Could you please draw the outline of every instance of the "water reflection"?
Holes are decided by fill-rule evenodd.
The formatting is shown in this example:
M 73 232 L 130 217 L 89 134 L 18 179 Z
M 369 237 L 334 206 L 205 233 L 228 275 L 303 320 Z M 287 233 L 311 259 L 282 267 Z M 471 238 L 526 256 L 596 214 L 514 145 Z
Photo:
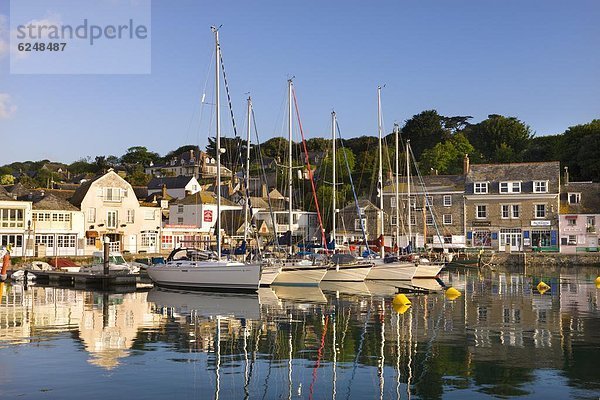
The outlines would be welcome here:
M 558 398 L 596 398 L 600 387 L 600 369 L 595 367 L 600 356 L 600 313 L 598 309 L 599 292 L 592 281 L 599 272 L 597 268 L 575 274 L 563 272 L 549 276 L 458 270 L 443 273 L 442 281 L 460 290 L 463 295 L 451 301 L 440 291 L 427 294 L 409 294 L 412 305 L 406 308 L 391 304 L 398 287 L 392 284 L 371 282 L 355 285 L 329 284 L 320 288 L 275 287 L 262 289 L 255 294 L 239 295 L 153 289 L 147 293 L 107 294 L 57 288 L 2 285 L 0 312 L 0 363 L 20 370 L 19 374 L 0 376 L 4 393 L 35 398 L 44 394 L 23 389 L 23 382 L 35 378 L 40 386 L 59 391 L 70 386 L 64 381 L 51 379 L 47 372 L 22 369 L 37 358 L 67 374 L 79 373 L 83 392 L 62 392 L 60 398 L 77 398 L 101 384 L 104 396 L 119 396 L 127 385 L 135 385 L 134 397 L 162 398 L 176 391 L 179 397 L 246 398 L 327 398 L 436 399 L 453 395 L 469 398 L 519 396 Z M 439 290 L 437 281 L 412 283 L 428 290 Z M 542 294 L 535 288 L 542 279 L 551 288 Z M 86 354 L 88 368 L 74 361 L 78 354 Z M 16 350 L 28 353 L 28 360 L 10 356 Z M 54 361 L 47 355 L 59 352 L 63 358 Z M 108 378 L 102 371 L 115 371 Z

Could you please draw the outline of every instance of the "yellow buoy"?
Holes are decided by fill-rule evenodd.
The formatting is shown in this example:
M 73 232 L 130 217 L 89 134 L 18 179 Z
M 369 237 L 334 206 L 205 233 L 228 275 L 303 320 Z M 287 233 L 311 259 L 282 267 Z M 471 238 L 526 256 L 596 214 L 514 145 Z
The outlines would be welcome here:
M 447 289 L 445 293 L 446 298 L 450 300 L 454 300 L 461 296 L 461 293 L 456 289 L 452 287 L 451 287 Z
M 595 283 L 596 287 L 600 289 L 600 276 L 595 279 Z
M 394 310 L 395 311 L 399 314 L 403 314 L 412 306 L 409 304 L 407 304 L 393 303 L 392 306 Z
M 409 299 L 408 299 L 406 295 L 401 293 L 402 294 L 398 294 L 394 297 L 393 302 L 394 305 L 411 305 L 411 303 Z
M 541 281 L 540 281 L 537 286 L 537 289 L 540 294 L 543 294 L 550 289 L 550 285 L 549 287 L 545 282 Z

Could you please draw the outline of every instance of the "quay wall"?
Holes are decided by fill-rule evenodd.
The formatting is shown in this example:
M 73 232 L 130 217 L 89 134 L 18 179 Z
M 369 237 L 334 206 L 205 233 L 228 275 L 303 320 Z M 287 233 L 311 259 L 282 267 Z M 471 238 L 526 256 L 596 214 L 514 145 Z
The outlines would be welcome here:
M 483 254 L 481 260 L 482 264 L 514 266 L 547 266 L 560 267 L 595 266 L 600 267 L 600 253 L 565 254 L 555 253 L 543 253 L 526 252 L 522 253 L 489 253 Z

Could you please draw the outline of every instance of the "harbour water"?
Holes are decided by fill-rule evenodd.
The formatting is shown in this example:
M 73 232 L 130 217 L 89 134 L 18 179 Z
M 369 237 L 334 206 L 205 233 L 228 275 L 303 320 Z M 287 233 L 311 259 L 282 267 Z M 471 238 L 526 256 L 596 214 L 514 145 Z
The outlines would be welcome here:
M 438 399 L 501 398 L 516 397 L 554 399 L 581 398 L 597 399 L 600 395 L 600 290 L 593 284 L 600 268 L 581 268 L 546 276 L 526 276 L 521 274 L 459 269 L 442 272 L 441 280 L 462 292 L 454 301 L 445 297 L 443 291 L 421 294 L 406 294 L 413 304 L 409 308 L 392 304 L 394 288 L 385 284 L 328 283 L 321 288 L 274 287 L 243 295 L 160 290 L 120 294 L 49 287 L 1 284 L 0 323 L 0 398 L 48 399 L 115 398 L 142 399 L 176 398 L 189 399 Z M 541 279 L 551 287 L 542 294 L 535 287 Z M 436 281 L 424 283 L 435 289 Z

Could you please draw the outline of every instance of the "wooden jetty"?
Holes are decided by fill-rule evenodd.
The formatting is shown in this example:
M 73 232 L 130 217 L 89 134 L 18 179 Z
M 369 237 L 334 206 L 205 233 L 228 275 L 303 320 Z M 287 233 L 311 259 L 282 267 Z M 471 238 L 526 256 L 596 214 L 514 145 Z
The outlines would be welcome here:
M 141 282 L 141 276 L 137 274 L 109 273 L 110 274 L 83 272 L 49 271 L 27 270 L 27 272 L 36 275 L 36 282 L 45 283 L 53 283 L 70 286 L 76 286 L 81 287 L 83 286 L 98 287 L 105 289 L 116 287 L 130 286 L 135 288 L 138 282 Z

